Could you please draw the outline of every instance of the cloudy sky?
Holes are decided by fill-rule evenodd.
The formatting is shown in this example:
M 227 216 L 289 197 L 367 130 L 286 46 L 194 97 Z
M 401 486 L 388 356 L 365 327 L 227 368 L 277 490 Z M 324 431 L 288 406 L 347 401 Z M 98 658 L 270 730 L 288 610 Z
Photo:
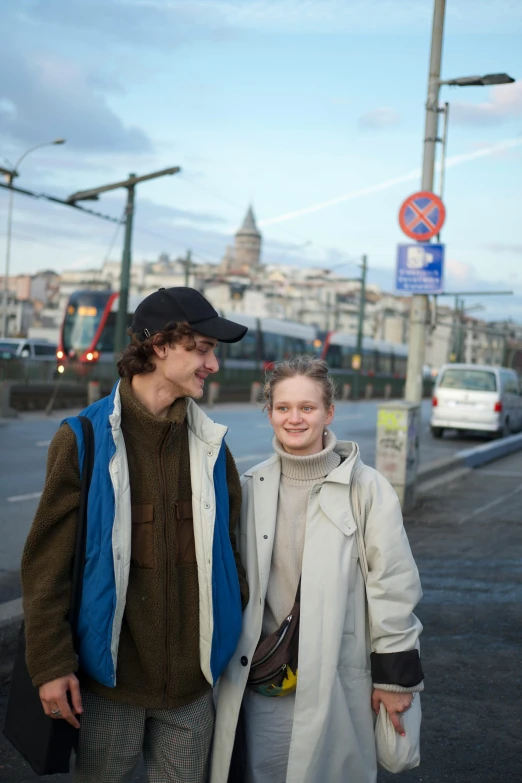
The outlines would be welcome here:
M 264 261 L 326 266 L 354 276 L 356 258 L 368 253 L 371 280 L 391 289 L 397 242 L 404 241 L 396 219 L 401 200 L 418 188 L 433 0 L 2 0 L 0 7 L 0 166 L 12 165 L 27 148 L 61 136 L 67 145 L 34 151 L 21 165 L 18 185 L 59 196 L 174 165 L 182 166 L 182 173 L 138 186 L 133 259 L 153 258 L 160 252 L 183 253 L 190 248 L 196 261 L 218 261 L 251 202 L 265 238 Z M 489 88 L 443 88 L 440 99 L 451 103 L 445 196 L 448 217 L 442 235 L 447 247 L 448 290 L 515 289 L 517 297 L 484 298 L 485 314 L 522 319 L 522 237 L 521 233 L 522 131 L 522 3 L 518 0 L 448 0 L 443 61 L 443 78 L 504 71 L 519 80 L 513 85 Z M 15 200 L 11 270 L 16 273 L 99 265 L 107 255 L 119 257 L 122 237 L 111 224 L 62 207 L 18 196 Z M 89 205 L 112 216 L 121 216 L 125 191 L 116 191 Z M 4 256 L 7 191 L 0 189 L 0 264 Z

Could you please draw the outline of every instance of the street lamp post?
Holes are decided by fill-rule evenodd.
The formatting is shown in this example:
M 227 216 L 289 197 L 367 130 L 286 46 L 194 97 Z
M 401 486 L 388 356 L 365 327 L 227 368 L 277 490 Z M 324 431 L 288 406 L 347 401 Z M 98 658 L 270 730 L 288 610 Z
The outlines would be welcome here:
M 0 173 L 4 174 L 7 182 L 10 189 L 8 203 L 7 222 L 6 245 L 3 298 L 2 336 L 8 337 L 8 303 L 10 262 L 12 229 L 12 221 L 14 194 L 13 181 L 18 175 L 18 169 L 23 160 L 32 152 L 43 147 L 55 145 L 60 145 L 65 143 L 65 139 L 58 138 L 50 142 L 41 143 L 30 148 L 21 155 L 11 170 L 0 168 Z
M 480 76 L 462 77 L 446 80 L 440 79 L 445 9 L 446 0 L 434 0 L 434 8 L 426 112 L 421 188 L 422 191 L 433 192 L 434 182 L 435 152 L 438 136 L 439 92 L 441 85 L 460 86 L 486 86 L 511 83 L 515 80 L 507 74 L 503 73 Z M 413 295 L 410 313 L 410 333 L 405 396 L 406 400 L 415 403 L 421 403 L 423 388 L 423 369 L 425 353 L 425 340 L 428 309 L 428 295 Z

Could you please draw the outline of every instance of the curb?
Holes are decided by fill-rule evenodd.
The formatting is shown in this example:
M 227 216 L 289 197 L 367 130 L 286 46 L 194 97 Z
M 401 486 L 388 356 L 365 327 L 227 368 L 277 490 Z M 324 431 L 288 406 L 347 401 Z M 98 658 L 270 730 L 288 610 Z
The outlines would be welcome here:
M 417 474 L 418 483 L 422 485 L 453 472 L 476 468 L 516 452 L 522 450 L 522 433 L 521 433 L 472 448 L 459 451 L 454 456 L 436 461 L 419 470 Z
M 447 474 L 463 468 L 464 464 L 458 453 L 450 457 L 445 457 L 430 463 L 424 467 L 421 467 L 417 472 L 417 480 L 419 484 L 423 484 L 426 482 L 431 481 Z
M 516 452 L 522 449 L 522 433 L 513 435 L 491 443 L 487 443 L 475 448 L 460 451 L 457 456 L 460 456 L 468 467 L 474 468 Z

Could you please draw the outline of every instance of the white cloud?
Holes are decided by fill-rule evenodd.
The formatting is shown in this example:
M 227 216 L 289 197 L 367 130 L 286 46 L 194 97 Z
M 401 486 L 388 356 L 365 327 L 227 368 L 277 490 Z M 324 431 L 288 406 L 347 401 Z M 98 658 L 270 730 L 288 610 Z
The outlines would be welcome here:
M 450 115 L 450 121 L 462 124 L 479 125 L 488 125 L 499 124 L 518 117 L 522 117 L 522 79 L 511 84 L 492 87 L 489 94 L 489 100 L 475 104 L 455 101 L 451 102 Z
M 308 32 L 321 33 L 368 33 L 398 31 L 429 30 L 432 21 L 433 3 L 429 0 L 192 0 L 190 7 L 198 10 L 198 15 L 203 17 L 209 13 L 219 13 L 228 25 L 232 28 L 299 34 Z M 451 27 L 451 32 L 486 33 L 509 30 L 513 33 L 517 30 L 522 30 L 522 5 L 511 0 L 496 0 L 495 4 L 489 0 L 454 0 L 447 8 L 447 25 Z M 161 9 L 181 9 L 187 5 L 186 0 L 133 0 L 133 4 Z
M 466 263 L 453 258 L 446 258 L 445 265 L 446 276 L 451 279 L 453 283 L 461 283 L 470 282 L 476 278 L 476 274 L 474 268 L 471 264 Z
M 487 250 L 491 251 L 493 253 L 506 253 L 511 254 L 518 255 L 522 256 L 522 244 L 514 244 L 500 243 L 492 243 L 487 246 Z
M 6 139 L 13 139 L 29 144 L 34 143 L 35 129 L 42 138 L 67 137 L 70 146 L 81 149 L 115 154 L 121 152 L 148 153 L 153 149 L 152 142 L 145 132 L 138 127 L 126 126 L 110 107 L 102 91 L 92 85 L 92 72 L 56 54 L 24 53 L 8 42 L 0 50 L 0 129 Z
M 359 118 L 358 123 L 360 128 L 375 130 L 387 129 L 398 125 L 400 121 L 400 118 L 397 112 L 393 109 L 389 107 L 381 107 L 366 113 Z

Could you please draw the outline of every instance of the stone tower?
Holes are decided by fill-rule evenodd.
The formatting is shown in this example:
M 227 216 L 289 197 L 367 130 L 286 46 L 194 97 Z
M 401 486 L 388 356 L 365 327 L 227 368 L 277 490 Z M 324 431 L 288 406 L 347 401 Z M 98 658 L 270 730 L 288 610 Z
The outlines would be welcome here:
M 259 267 L 261 250 L 262 237 L 256 225 L 252 208 L 250 205 L 242 225 L 235 235 L 235 262 L 238 267 L 247 267 L 251 269 Z

